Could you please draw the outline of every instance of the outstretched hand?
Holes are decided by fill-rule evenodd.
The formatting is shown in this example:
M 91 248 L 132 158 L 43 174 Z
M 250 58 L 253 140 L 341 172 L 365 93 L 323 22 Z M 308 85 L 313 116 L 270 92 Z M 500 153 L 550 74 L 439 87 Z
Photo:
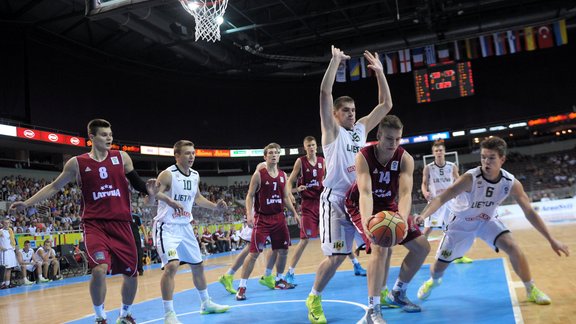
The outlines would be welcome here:
M 221 200 L 218 200 L 216 204 L 217 210 L 222 211 L 227 209 L 227 204 L 223 199 L 219 199 Z
M 10 206 L 9 210 L 10 212 L 17 211 L 21 211 L 25 209 L 27 207 L 25 203 L 21 201 L 16 201 Z
M 146 187 L 147 191 L 150 196 L 155 196 L 159 191 L 159 185 L 156 185 L 156 179 L 148 179 L 146 183 Z
M 339 63 L 343 61 L 351 59 L 350 58 L 350 56 L 345 54 L 343 51 L 338 48 L 334 47 L 334 45 L 331 46 L 332 55 L 333 59 L 336 59 Z
M 561 252 L 565 254 L 565 256 L 569 256 L 570 252 L 568 246 L 561 242 L 555 239 L 552 239 L 550 242 L 552 248 L 556 253 L 558 256 L 562 256 Z
M 369 64 L 366 66 L 371 69 L 375 72 L 383 72 L 383 66 L 380 60 L 379 56 L 377 52 L 371 53 L 370 52 L 366 50 L 364 53 L 364 57 L 365 57 Z

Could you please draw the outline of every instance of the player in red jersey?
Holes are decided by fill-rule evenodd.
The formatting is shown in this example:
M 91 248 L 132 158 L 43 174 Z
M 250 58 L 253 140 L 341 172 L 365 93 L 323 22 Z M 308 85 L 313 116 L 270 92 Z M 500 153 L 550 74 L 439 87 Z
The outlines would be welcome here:
M 130 184 L 138 191 L 149 195 L 152 201 L 155 197 L 155 180 L 151 179 L 146 183 L 140 178 L 134 169 L 132 161 L 127 153 L 110 149 L 113 139 L 111 125 L 107 120 L 95 119 L 88 123 L 88 136 L 92 143 L 91 152 L 74 157 L 67 161 L 61 174 L 52 182 L 26 201 L 13 203 L 10 210 L 22 210 L 45 200 L 54 195 L 69 182 L 76 180 L 82 191 L 82 225 L 89 264 L 92 271 L 90 286 L 90 293 L 94 307 L 97 323 L 107 323 L 104 303 L 106 292 L 106 273 L 123 274 L 122 297 L 122 307 L 116 323 L 135 323 L 130 311 L 137 289 L 137 252 L 130 224 L 132 220 L 130 208 Z
M 378 143 L 364 148 L 356 155 L 355 162 L 357 175 L 356 182 L 347 193 L 346 207 L 356 227 L 364 235 L 367 247 L 367 251 L 371 250 L 368 268 L 368 285 L 369 309 L 364 319 L 364 323 L 383 323 L 380 306 L 400 307 L 407 312 L 417 312 L 421 310 L 419 306 L 412 303 L 406 296 L 406 290 L 409 282 L 420 268 L 431 249 L 426 237 L 422 235 L 411 215 L 414 158 L 399 145 L 402 135 L 403 125 L 398 117 L 391 115 L 386 115 L 379 124 L 377 136 Z M 381 211 L 396 211 L 408 225 L 407 235 L 400 244 L 405 246 L 409 251 L 402 264 L 399 276 L 392 291 L 388 292 L 386 288 L 386 280 L 390 263 L 391 250 L 371 243 L 373 239 L 368 233 L 367 224 L 371 216 Z
M 307 155 L 298 158 L 295 163 L 292 171 L 288 180 L 287 192 L 291 192 L 299 193 L 301 198 L 302 218 L 300 229 L 300 241 L 297 246 L 293 256 L 287 273 L 285 277 L 287 282 L 293 284 L 295 283 L 294 273 L 295 268 L 304 250 L 308 244 L 308 239 L 317 237 L 319 234 L 319 207 L 320 195 L 323 189 L 323 181 L 325 170 L 324 158 L 316 156 L 317 148 L 317 144 L 314 136 L 306 136 L 303 142 Z M 292 185 L 295 181 L 297 184 L 293 190 Z
M 300 223 L 297 212 L 293 205 L 285 187 L 287 180 L 286 174 L 278 168 L 281 148 L 277 143 L 270 143 L 264 149 L 264 158 L 266 162 L 266 166 L 253 174 L 250 183 L 246 199 L 247 224 L 253 228 L 250 244 L 250 253 L 244 262 L 238 291 L 236 295 L 236 300 L 246 300 L 245 294 L 247 281 L 253 269 L 255 262 L 264 248 L 267 237 L 270 237 L 272 250 L 278 250 L 278 255 L 276 263 L 277 275 L 274 286 L 278 289 L 286 289 L 295 287 L 286 282 L 283 275 L 290 242 L 290 237 L 284 212 L 285 204 Z M 272 278 L 271 273 L 261 279 L 261 283 L 272 288 L 265 283 Z M 254 205 L 254 214 L 251 212 Z

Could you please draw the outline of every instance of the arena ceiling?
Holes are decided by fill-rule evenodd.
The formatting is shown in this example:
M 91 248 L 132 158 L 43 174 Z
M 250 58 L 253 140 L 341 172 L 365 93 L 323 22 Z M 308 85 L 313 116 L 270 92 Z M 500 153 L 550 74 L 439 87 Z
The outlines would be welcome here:
M 122 0 L 126 5 L 112 11 L 86 17 L 86 3 L 105 0 L 2 0 L 0 4 L 0 22 L 27 25 L 27 37 L 51 45 L 82 51 L 87 50 L 110 59 L 129 62 L 181 73 L 235 75 L 239 76 L 256 75 L 295 77 L 322 73 L 330 56 L 329 49 L 332 43 L 353 55 L 360 55 L 364 49 L 389 51 L 463 39 L 495 31 L 502 31 L 567 18 L 571 28 L 571 19 L 576 13 L 576 1 L 570 0 L 305 0 L 230 0 L 221 29 L 222 39 L 218 42 L 194 41 L 194 21 L 177 0 Z

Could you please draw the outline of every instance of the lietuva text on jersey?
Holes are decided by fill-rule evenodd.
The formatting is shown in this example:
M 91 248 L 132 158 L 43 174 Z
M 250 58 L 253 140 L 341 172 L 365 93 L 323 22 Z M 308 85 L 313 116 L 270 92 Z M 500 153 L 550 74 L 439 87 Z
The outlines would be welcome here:
M 434 183 L 450 183 L 450 185 L 453 181 L 454 180 L 450 177 L 442 177 L 440 178 L 436 178 L 432 179 Z
M 174 196 L 173 198 L 175 201 L 188 202 L 192 200 L 192 196 L 188 195 L 178 194 L 174 194 Z
M 480 208 L 489 207 L 494 205 L 494 202 L 492 201 L 477 201 L 472 203 L 471 208 Z
M 362 147 L 354 145 L 347 144 L 346 147 L 346 149 L 347 151 L 355 154 L 359 152 Z
M 320 187 L 320 184 L 318 180 L 314 179 L 313 179 L 307 184 L 306 185 L 307 188 Z

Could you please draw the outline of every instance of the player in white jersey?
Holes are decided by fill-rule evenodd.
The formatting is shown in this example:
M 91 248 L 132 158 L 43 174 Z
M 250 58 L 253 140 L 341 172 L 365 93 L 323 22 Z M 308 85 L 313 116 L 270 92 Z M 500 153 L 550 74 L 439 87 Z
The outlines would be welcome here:
M 17 251 L 17 257 L 19 264 L 16 268 L 22 271 L 24 279 L 24 284 L 27 285 L 33 284 L 34 282 L 28 280 L 27 273 L 29 271 L 35 271 L 39 282 L 48 282 L 49 280 L 44 278 L 42 274 L 42 261 L 34 260 L 34 256 L 35 252 L 30 246 L 30 240 L 25 240 L 23 249 Z
M 191 168 L 195 159 L 195 148 L 192 142 L 185 140 L 180 140 L 174 144 L 174 152 L 176 163 L 160 173 L 156 183 L 158 191 L 157 197 L 159 201 L 157 215 L 154 219 L 155 244 L 162 261 L 163 274 L 160 282 L 165 315 L 165 322 L 170 324 L 179 323 L 173 305 L 174 278 L 180 264 L 186 263 L 190 265 L 194 284 L 198 291 L 201 301 L 201 314 L 226 312 L 230 307 L 226 305 L 219 305 L 211 301 L 208 293 L 201 252 L 190 222 L 192 221 L 192 208 L 194 204 L 206 208 L 223 211 L 227 206 L 223 200 L 213 203 L 201 195 L 198 189 L 199 179 L 198 172 Z
M 423 170 L 423 176 L 421 188 L 424 198 L 428 201 L 439 195 L 449 187 L 459 177 L 457 164 L 445 160 L 445 145 L 443 140 L 436 140 L 432 146 L 432 152 L 434 156 L 434 161 L 426 165 Z M 449 209 L 444 205 L 435 213 L 425 220 L 423 233 L 427 238 L 433 228 L 443 228 L 444 224 L 448 222 Z
M 498 137 L 491 137 L 480 143 L 481 166 L 468 171 L 441 195 L 433 199 L 418 218 L 420 219 L 428 217 L 449 200 L 452 213 L 450 222 L 437 251 L 435 263 L 431 267 L 431 278 L 420 287 L 418 294 L 419 299 L 426 299 L 430 294 L 432 289 L 440 284 L 443 273 L 452 261 L 464 255 L 472 245 L 474 239 L 478 237 L 484 241 L 497 252 L 501 250 L 507 254 L 514 270 L 524 283 L 528 297 L 528 301 L 543 305 L 551 304 L 551 299 L 534 285 L 527 260 L 524 254 L 513 238 L 510 232 L 498 218 L 497 208 L 508 195 L 512 196 L 520 206 L 529 222 L 547 239 L 555 253 L 561 256 L 561 252 L 568 256 L 570 251 L 566 245 L 552 237 L 543 221 L 530 204 L 530 201 L 521 184 L 513 175 L 501 168 L 506 159 L 506 142 Z
M 379 92 L 377 105 L 367 116 L 363 117 L 356 122 L 356 107 L 353 99 L 345 96 L 333 100 L 332 89 L 339 65 L 351 58 L 339 49 L 332 46 L 332 58 L 322 81 L 320 92 L 320 113 L 322 136 L 322 143 L 327 171 L 324 181 L 324 188 L 320 200 L 320 234 L 322 250 L 326 257 L 320 264 L 316 274 L 314 285 L 306 302 L 308 310 L 308 317 L 311 323 L 326 323 L 326 318 L 323 311 L 321 301 L 321 294 L 339 266 L 352 251 L 352 246 L 356 229 L 346 214 L 344 203 L 346 192 L 355 180 L 355 156 L 365 144 L 367 135 L 392 108 L 392 102 L 388 86 L 378 54 L 365 51 L 364 56 L 369 63 L 368 67 L 374 71 L 377 79 Z

